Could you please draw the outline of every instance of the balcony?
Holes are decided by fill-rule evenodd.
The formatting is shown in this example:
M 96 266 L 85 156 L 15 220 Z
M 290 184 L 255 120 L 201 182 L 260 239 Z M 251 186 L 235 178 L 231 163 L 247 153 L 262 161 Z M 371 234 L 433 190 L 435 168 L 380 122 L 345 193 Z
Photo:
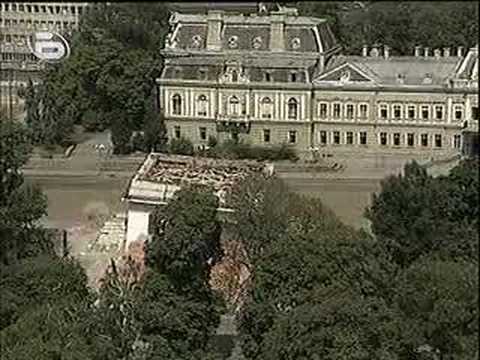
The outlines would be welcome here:
M 236 116 L 228 115 L 223 115 L 217 114 L 215 118 L 217 130 L 219 132 L 232 132 L 248 134 L 250 131 L 251 123 L 249 115 L 240 115 Z

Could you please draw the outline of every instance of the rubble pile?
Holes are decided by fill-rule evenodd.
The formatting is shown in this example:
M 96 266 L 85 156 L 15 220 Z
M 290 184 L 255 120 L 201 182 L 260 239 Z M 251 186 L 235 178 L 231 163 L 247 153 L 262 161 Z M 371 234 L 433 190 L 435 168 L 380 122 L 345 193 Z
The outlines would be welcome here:
M 232 187 L 232 185 L 250 174 L 257 172 L 261 172 L 264 168 L 266 164 L 249 161 L 238 161 L 211 159 L 202 159 L 190 157 L 159 157 L 154 164 L 144 175 L 142 180 L 157 182 L 169 185 L 199 184 L 212 186 L 217 191 L 225 191 Z

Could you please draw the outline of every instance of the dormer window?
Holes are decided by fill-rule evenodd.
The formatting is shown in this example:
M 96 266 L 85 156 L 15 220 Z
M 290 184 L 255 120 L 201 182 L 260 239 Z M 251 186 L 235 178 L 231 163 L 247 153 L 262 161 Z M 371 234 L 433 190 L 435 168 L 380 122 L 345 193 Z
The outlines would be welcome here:
M 197 49 L 201 47 L 201 43 L 202 39 L 200 35 L 194 35 L 192 38 L 192 48 Z
M 198 70 L 198 76 L 199 80 L 207 80 L 207 70 L 202 68 Z
M 300 48 L 301 44 L 301 40 L 298 38 L 293 38 L 291 41 L 291 45 L 292 49 L 297 50 Z
M 238 46 L 238 37 L 236 36 L 231 36 L 228 40 L 228 47 L 232 49 L 236 49 Z
M 423 81 L 424 84 L 432 84 L 432 75 L 431 73 L 427 73 L 426 72 L 425 77 Z
M 253 40 L 253 41 L 252 45 L 254 49 L 260 49 L 262 45 L 262 38 L 260 37 L 255 37 Z

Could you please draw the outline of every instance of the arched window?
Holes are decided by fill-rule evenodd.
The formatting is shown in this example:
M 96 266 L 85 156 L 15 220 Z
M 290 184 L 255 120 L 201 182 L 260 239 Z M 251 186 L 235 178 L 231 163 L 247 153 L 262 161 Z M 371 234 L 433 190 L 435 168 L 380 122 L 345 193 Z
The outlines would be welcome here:
M 231 74 L 232 78 L 232 82 L 237 82 L 238 80 L 238 74 L 236 70 L 232 70 Z
M 288 101 L 288 119 L 297 119 L 298 115 L 298 101 L 294 98 L 290 98 Z
M 261 117 L 264 118 L 271 119 L 272 117 L 272 100 L 268 97 L 264 97 L 261 101 Z
M 172 111 L 173 115 L 181 115 L 182 101 L 181 97 L 179 94 L 175 94 L 172 98 Z
M 208 100 L 206 96 L 202 94 L 203 95 L 199 95 L 197 99 L 197 115 L 200 116 L 207 116 L 208 102 Z
M 234 116 L 238 116 L 239 114 L 239 107 L 240 103 L 238 98 L 236 96 L 232 96 L 229 101 L 229 114 Z

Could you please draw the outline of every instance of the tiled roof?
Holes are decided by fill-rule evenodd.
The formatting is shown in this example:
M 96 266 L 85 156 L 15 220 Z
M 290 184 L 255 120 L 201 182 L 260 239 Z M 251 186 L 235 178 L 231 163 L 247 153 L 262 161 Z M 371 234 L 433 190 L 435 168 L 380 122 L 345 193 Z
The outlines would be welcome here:
M 285 50 L 299 52 L 319 52 L 319 46 L 317 41 L 321 41 L 324 52 L 337 47 L 337 43 L 325 19 L 320 19 L 311 17 L 295 16 L 284 16 Z M 230 37 L 237 36 L 238 45 L 235 49 L 242 50 L 247 50 L 268 51 L 270 39 L 270 24 L 272 20 L 272 16 L 262 16 L 258 15 L 250 16 L 226 14 L 222 15 L 223 28 L 221 38 L 223 51 L 230 50 L 229 41 Z M 200 35 L 204 41 L 207 35 L 207 28 L 208 16 L 203 14 L 186 14 L 174 13 L 170 21 L 172 25 L 177 24 L 182 24 L 175 38 L 178 48 L 183 49 L 189 48 L 194 35 Z M 292 49 L 292 41 L 295 37 L 300 39 L 300 46 L 296 49 Z M 255 50 L 253 43 L 256 37 L 261 37 L 261 46 Z M 315 33 L 318 29 L 319 39 L 317 40 Z M 205 43 L 203 43 L 201 48 L 205 48 Z
M 193 47 L 193 40 L 194 36 L 199 36 L 201 40 L 200 43 L 200 48 L 205 48 L 206 42 L 207 30 L 206 23 L 201 25 L 183 25 L 180 27 L 176 36 L 177 46 L 183 49 L 189 49 Z
M 423 84 L 426 77 L 430 75 L 432 80 L 431 84 L 436 85 L 444 84 L 449 77 L 453 76 L 458 63 L 461 59 L 454 57 L 443 57 L 439 58 L 431 57 L 415 57 L 411 56 L 395 57 L 390 57 L 386 59 L 382 57 L 340 56 L 334 56 L 323 73 L 333 70 L 345 63 L 349 63 L 353 65 L 380 84 L 396 84 L 399 75 L 404 76 L 404 85 L 418 85 Z

